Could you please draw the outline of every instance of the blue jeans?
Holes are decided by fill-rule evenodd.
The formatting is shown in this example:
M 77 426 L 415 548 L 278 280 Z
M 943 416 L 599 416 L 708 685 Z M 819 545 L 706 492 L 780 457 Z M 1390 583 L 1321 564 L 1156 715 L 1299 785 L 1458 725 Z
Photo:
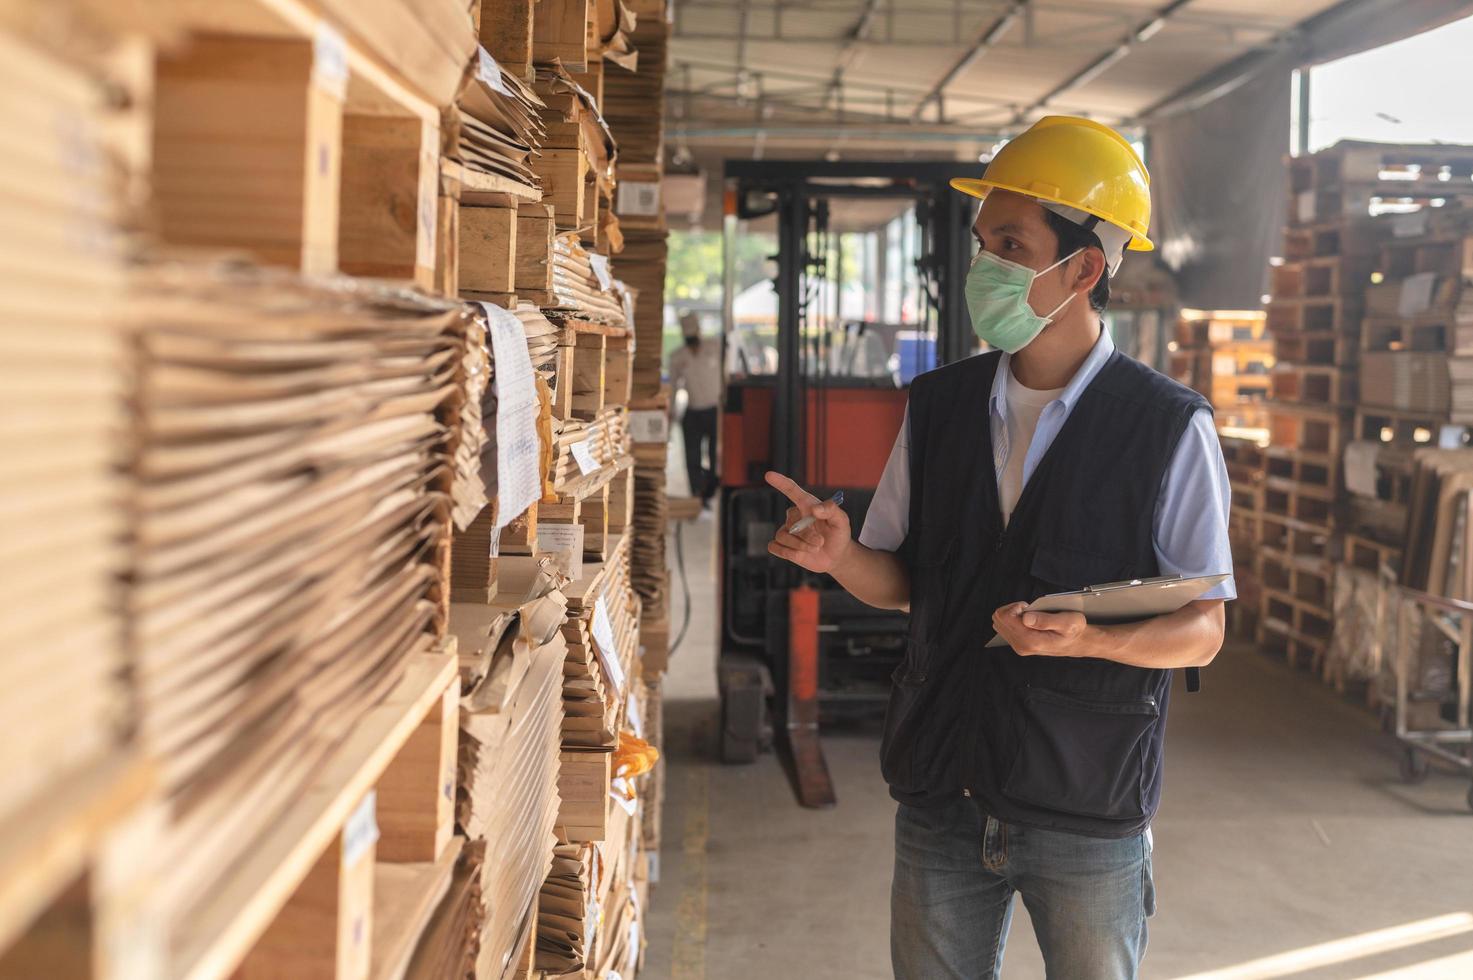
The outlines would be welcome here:
M 1147 943 L 1146 919 L 1155 912 L 1149 832 L 1123 839 L 1109 840 L 1006 824 L 986 815 L 971 798 L 964 798 L 940 808 L 899 807 L 896 819 L 896 857 L 892 891 L 891 960 L 897 980 L 992 980 L 999 977 L 1015 890 L 1020 893 L 1032 920 L 1050 980 L 1134 980 Z

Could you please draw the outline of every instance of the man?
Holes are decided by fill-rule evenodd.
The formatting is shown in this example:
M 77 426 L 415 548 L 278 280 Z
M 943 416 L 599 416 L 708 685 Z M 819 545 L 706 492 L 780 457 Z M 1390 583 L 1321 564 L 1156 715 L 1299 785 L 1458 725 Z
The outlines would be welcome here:
M 907 651 L 895 675 L 882 749 L 882 770 L 898 803 L 891 943 L 895 974 L 910 979 L 998 977 L 1016 890 L 1032 918 L 1050 979 L 1113 980 L 1136 977 L 1154 904 L 1149 826 L 1160 799 L 1164 731 L 1173 669 L 1208 665 L 1223 642 L 1223 601 L 1236 597 L 1232 578 L 1175 613 L 1128 625 L 1090 625 L 1079 614 L 1022 613 L 1025 603 L 1041 595 L 1121 579 L 1230 572 L 1227 475 L 1206 401 L 1114 349 L 1099 317 L 1124 248 L 1148 251 L 1149 177 L 1127 141 L 1092 120 L 1047 117 L 1001 149 L 980 179 L 952 183 L 983 202 L 973 229 L 980 248 L 965 287 L 974 330 L 996 350 L 921 375 L 910 388 L 907 416 L 857 542 L 841 509 L 813 498 L 779 473 L 768 478 L 793 501 L 785 528 L 802 514 L 818 520 L 799 536 L 780 529 L 768 550 L 815 572 L 826 572 L 867 604 L 911 611 Z M 998 633 L 1007 647 L 983 648 Z
M 722 375 L 719 344 L 705 341 L 701 336 L 699 315 L 688 310 L 680 319 L 685 345 L 671 354 L 669 365 L 672 392 L 683 388 L 687 394 L 687 407 L 682 422 L 686 465 L 691 495 L 701 499 L 703 508 L 708 507 L 718 485 L 715 473 L 717 457 L 716 436 L 719 403 L 722 390 Z

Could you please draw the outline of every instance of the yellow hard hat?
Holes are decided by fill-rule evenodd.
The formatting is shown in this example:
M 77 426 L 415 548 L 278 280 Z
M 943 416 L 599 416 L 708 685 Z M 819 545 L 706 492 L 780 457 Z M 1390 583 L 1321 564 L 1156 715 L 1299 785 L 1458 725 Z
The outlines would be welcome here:
M 983 198 L 991 188 L 999 188 L 1086 212 L 1130 233 L 1129 250 L 1149 251 L 1155 248 L 1147 236 L 1151 208 L 1148 171 L 1130 143 L 1112 128 L 1085 118 L 1051 114 L 1041 119 L 1016 138 L 1006 143 L 991 160 L 981 178 L 957 178 L 950 180 L 951 187 L 977 198 Z

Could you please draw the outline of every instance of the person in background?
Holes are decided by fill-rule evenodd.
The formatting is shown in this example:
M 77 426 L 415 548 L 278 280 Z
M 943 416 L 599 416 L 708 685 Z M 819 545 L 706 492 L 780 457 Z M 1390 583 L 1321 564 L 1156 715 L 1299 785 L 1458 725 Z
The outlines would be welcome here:
M 719 343 L 701 338 L 699 314 L 687 310 L 680 319 L 685 344 L 670 355 L 669 370 L 672 393 L 671 413 L 674 413 L 673 393 L 683 388 L 687 394 L 687 406 L 682 421 L 686 466 L 692 496 L 701 498 L 703 508 L 708 507 L 717 488 L 716 469 L 716 440 L 718 408 L 722 390 L 722 374 Z

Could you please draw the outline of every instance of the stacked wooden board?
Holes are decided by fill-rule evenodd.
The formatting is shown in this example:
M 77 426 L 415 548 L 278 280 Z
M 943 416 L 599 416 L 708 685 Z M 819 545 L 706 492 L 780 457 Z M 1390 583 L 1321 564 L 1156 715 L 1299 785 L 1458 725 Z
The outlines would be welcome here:
M 46 692 L 12 659 L 17 712 L 46 706 L 5 757 L 25 755 L 0 803 L 0 962 L 24 975 L 122 977 L 537 977 L 538 906 L 557 842 L 575 834 L 601 853 L 583 965 L 591 977 L 637 970 L 648 867 L 647 752 L 625 750 L 659 740 L 641 656 L 641 603 L 632 544 L 636 489 L 627 419 L 633 373 L 635 296 L 616 275 L 640 276 L 658 309 L 664 278 L 618 258 L 617 134 L 600 112 L 606 78 L 650 68 L 636 87 L 661 87 L 668 20 L 657 3 L 643 28 L 653 56 L 640 61 L 635 14 L 621 2 L 421 0 L 126 4 L 57 0 L 42 41 L 4 33 L 5 69 L 29 114 L 12 121 L 20 135 L 42 109 L 70 123 L 33 134 L 4 188 L 18 221 L 5 236 L 12 312 L 61 329 L 1 338 L 20 427 L 2 430 L 18 480 L 0 503 L 28 524 L 6 541 L 40 596 L 7 612 L 7 633 L 79 677 L 48 669 Z M 596 709 L 596 732 L 575 748 L 601 759 L 602 779 L 572 793 L 586 767 L 563 764 L 570 702 Z M 659 137 L 624 114 L 632 158 L 659 161 Z M 121 236 L 124 195 L 142 234 Z M 583 545 L 564 549 L 559 527 L 583 531 Z M 76 963 L 56 963 L 57 937 Z
M 117 476 L 126 437 L 127 336 L 122 309 L 126 253 L 120 227 L 126 174 L 107 135 L 112 124 L 106 82 L 19 38 L 0 33 L 0 77 L 11 97 L 0 108 L 12 146 L 1 165 L 0 202 L 8 218 L 0 258 L 4 313 L 0 322 L 0 448 L 7 462 L 0 483 L 0 553 L 7 569 L 0 607 L 0 711 L 11 724 L 0 758 L 0 951 L 21 939 L 9 959 L 27 963 L 24 931 L 62 889 L 92 866 L 98 828 L 147 784 L 144 771 L 132 763 L 135 698 L 125 681 L 124 622 L 116 601 L 117 578 L 123 570 L 126 482 Z

